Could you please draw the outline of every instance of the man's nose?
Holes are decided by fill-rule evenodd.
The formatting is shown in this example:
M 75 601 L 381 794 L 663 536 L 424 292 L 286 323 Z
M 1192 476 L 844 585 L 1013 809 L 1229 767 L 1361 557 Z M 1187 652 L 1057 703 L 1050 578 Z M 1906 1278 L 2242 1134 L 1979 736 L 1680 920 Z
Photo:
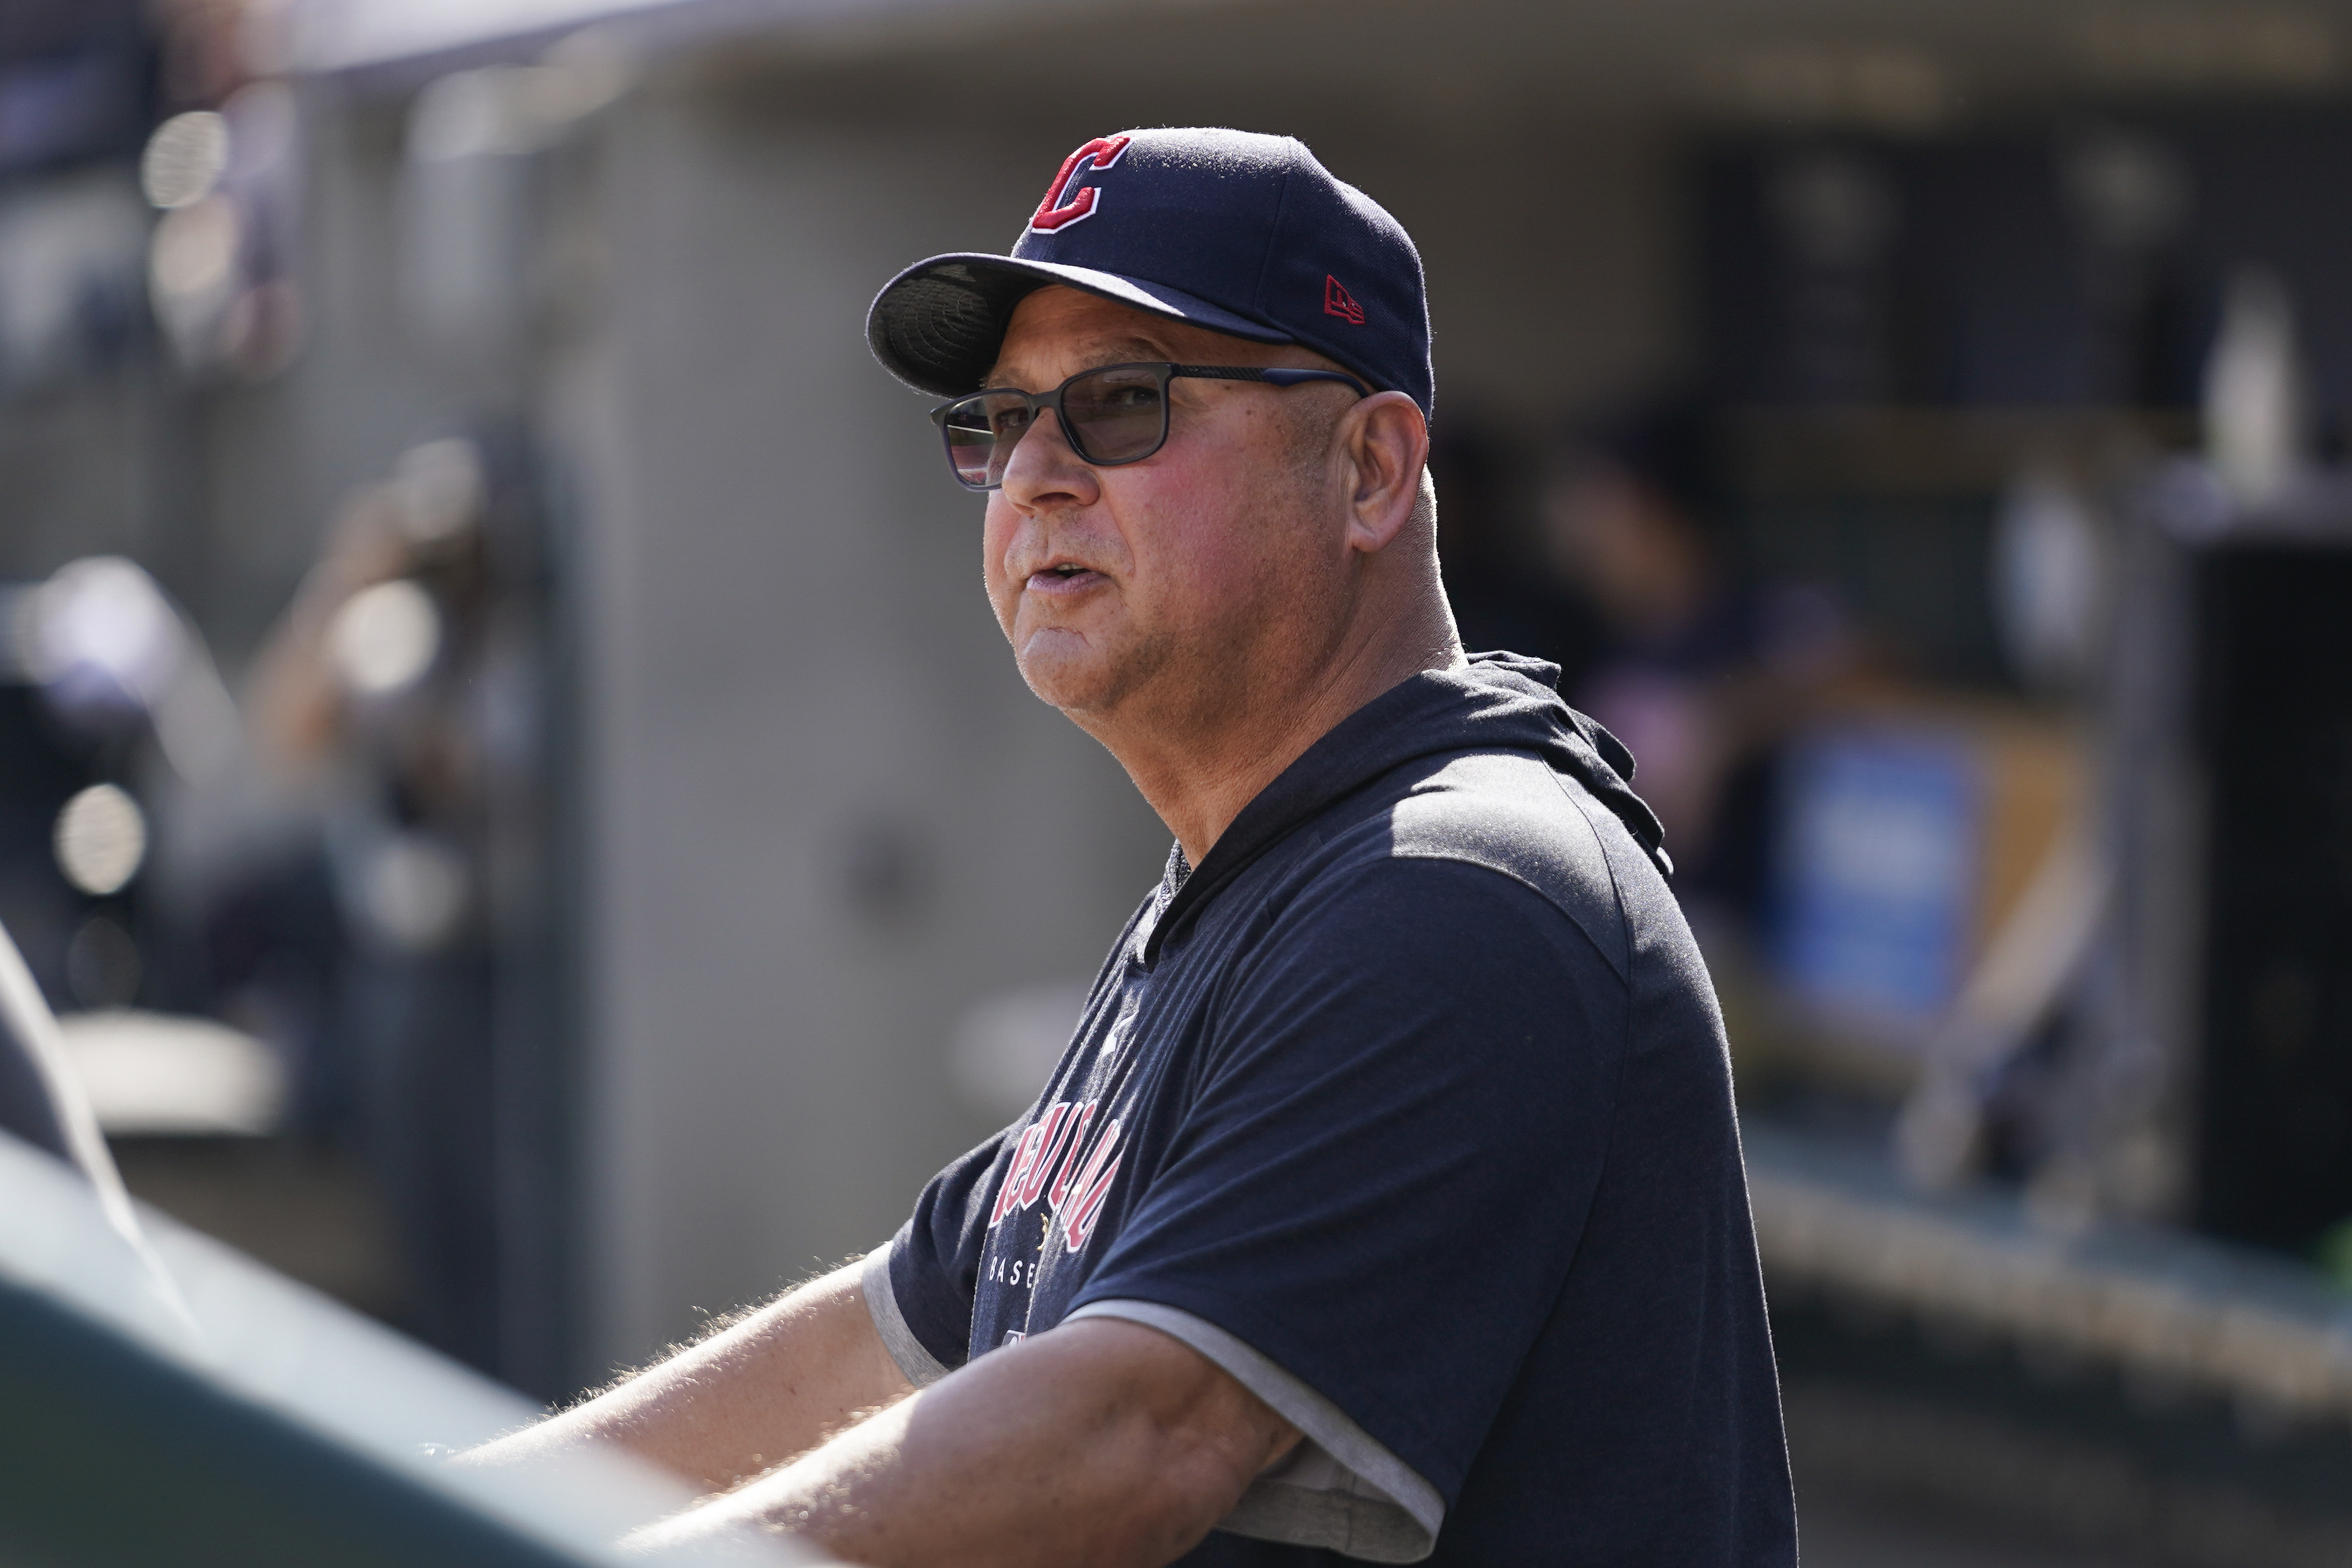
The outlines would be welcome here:
M 1037 418 L 1017 441 L 1005 468 L 1003 487 L 1005 497 L 1024 510 L 1047 502 L 1089 504 L 1099 496 L 1097 472 L 1081 459 L 1066 439 L 1058 413 L 1041 409 Z

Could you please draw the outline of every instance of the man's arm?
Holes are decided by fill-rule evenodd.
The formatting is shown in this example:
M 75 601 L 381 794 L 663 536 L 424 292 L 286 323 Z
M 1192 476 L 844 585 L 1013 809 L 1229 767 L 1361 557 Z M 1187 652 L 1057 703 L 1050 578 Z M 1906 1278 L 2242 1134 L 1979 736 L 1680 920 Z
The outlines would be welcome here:
M 1301 1434 L 1222 1369 L 1181 1342 L 1130 1321 L 1089 1318 L 985 1355 L 777 1472 L 631 1538 L 641 1547 L 688 1542 L 749 1525 L 778 1527 L 803 1535 L 849 1561 L 888 1568 L 944 1563 L 1156 1568 L 1183 1553 L 1230 1511 L 1254 1478 L 1291 1451 Z
M 667 1468 L 702 1490 L 721 1490 L 812 1448 L 862 1414 L 912 1392 L 876 1331 L 859 1284 L 860 1267 L 853 1263 L 793 1291 L 734 1326 L 583 1405 L 462 1456 L 455 1462 L 480 1466 L 520 1464 L 563 1447 L 593 1442 L 614 1443 Z

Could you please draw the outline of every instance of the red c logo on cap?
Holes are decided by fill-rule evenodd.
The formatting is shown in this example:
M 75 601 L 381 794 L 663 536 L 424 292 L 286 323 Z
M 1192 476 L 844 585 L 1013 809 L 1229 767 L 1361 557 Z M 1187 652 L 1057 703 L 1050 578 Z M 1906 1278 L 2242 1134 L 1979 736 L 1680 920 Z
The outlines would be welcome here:
M 1065 205 L 1064 198 L 1072 181 L 1084 173 L 1105 173 L 1117 163 L 1132 139 L 1123 135 L 1110 139 L 1096 139 L 1082 145 L 1065 161 L 1033 216 L 1029 227 L 1032 232 L 1053 232 L 1093 215 L 1097 205 L 1098 187 L 1086 186 Z

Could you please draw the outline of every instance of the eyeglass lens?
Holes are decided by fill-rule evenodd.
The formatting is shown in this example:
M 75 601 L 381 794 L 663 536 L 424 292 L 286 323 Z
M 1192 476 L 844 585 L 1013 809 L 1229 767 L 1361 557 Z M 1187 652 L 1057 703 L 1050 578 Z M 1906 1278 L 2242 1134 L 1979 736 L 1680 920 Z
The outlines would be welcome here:
M 1148 366 L 1115 366 L 1080 375 L 1063 386 L 1059 404 L 1065 436 L 1081 458 L 1094 464 L 1114 464 L 1136 460 L 1151 453 L 1165 437 L 1165 401 L 1159 372 Z M 970 487 L 985 488 L 1001 484 L 1013 448 L 1036 416 L 1034 400 L 1018 393 L 994 392 L 977 395 L 952 405 L 942 420 L 950 458 L 959 479 Z

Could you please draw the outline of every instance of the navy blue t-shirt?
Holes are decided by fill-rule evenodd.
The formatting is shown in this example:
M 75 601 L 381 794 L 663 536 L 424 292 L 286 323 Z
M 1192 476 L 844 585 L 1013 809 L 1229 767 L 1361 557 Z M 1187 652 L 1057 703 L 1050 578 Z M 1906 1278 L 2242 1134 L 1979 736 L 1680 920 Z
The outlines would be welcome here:
M 1290 1565 L 1333 1561 L 1689 1564 L 1794 1563 L 1793 1508 L 1719 1014 L 1696 946 L 1663 878 L 1655 820 L 1629 789 L 1630 758 L 1551 690 L 1551 666 L 1483 655 L 1464 670 L 1414 676 L 1339 724 L 1249 805 L 1195 870 L 1176 855 L 1097 976 L 1074 1041 L 1030 1114 L 940 1173 L 866 1278 L 868 1302 L 895 1356 L 918 1384 L 1077 1316 L 1115 1315 L 1171 1331 L 1226 1368 L 1307 1436 L 1182 1563 Z

